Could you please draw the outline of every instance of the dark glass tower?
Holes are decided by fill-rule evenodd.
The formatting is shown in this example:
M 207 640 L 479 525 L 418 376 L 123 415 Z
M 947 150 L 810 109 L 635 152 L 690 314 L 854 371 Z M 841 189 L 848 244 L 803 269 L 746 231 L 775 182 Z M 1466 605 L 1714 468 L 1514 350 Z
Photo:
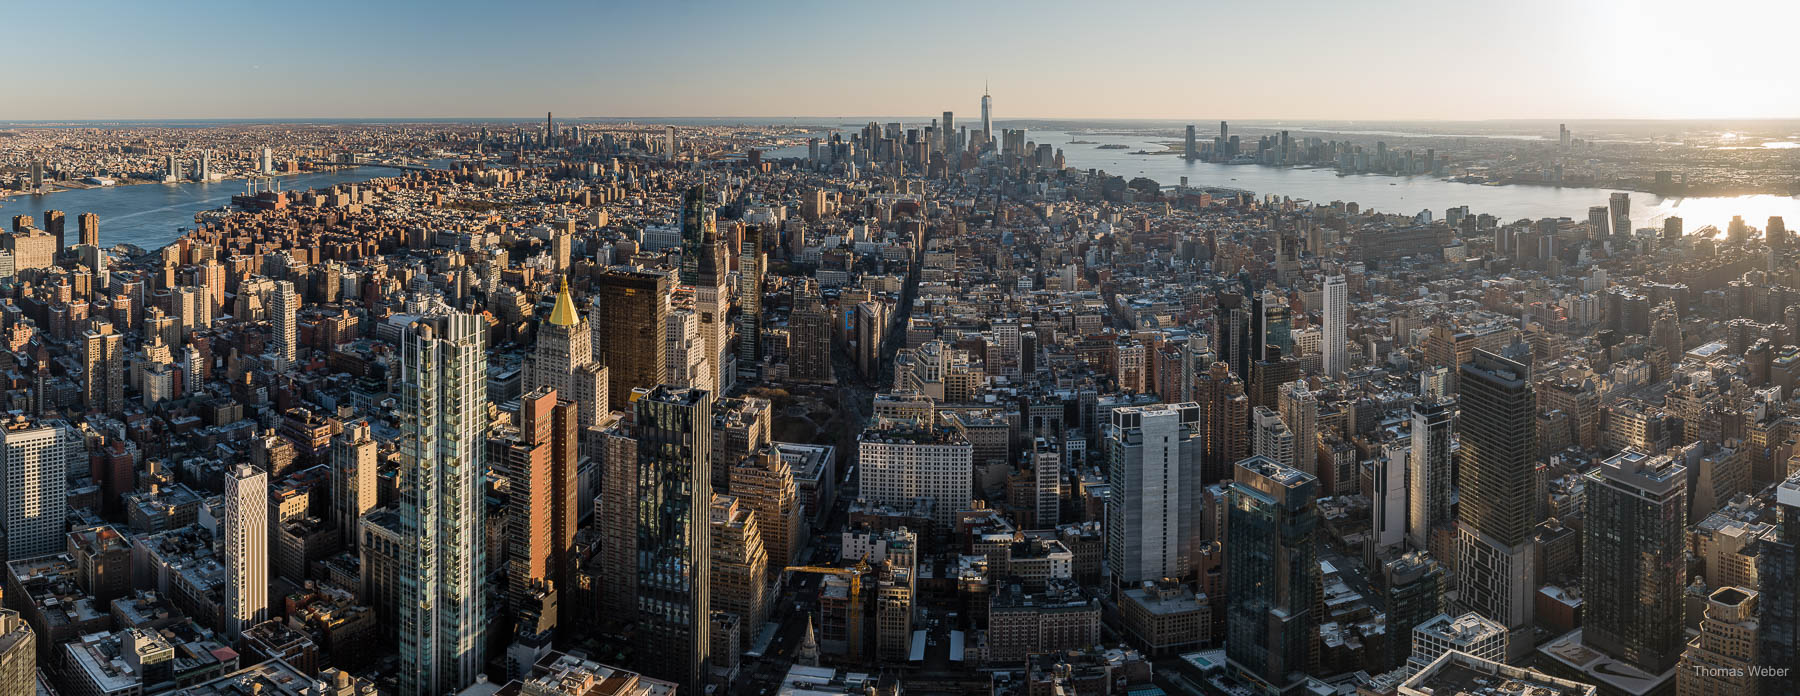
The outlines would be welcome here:
M 1306 677 L 1317 620 L 1312 610 L 1320 584 L 1317 548 L 1316 477 L 1262 456 L 1253 456 L 1237 463 L 1234 481 L 1228 485 L 1228 519 L 1225 563 L 1229 593 L 1227 612 L 1227 658 L 1233 670 L 1246 678 L 1282 692 Z
M 1630 448 L 1604 461 L 1600 467 L 1584 475 L 1588 500 L 1583 546 L 1584 600 L 1583 643 L 1653 674 L 1660 674 L 1675 666 L 1685 646 L 1683 621 L 1685 560 L 1686 469 L 1667 455 L 1652 455 Z
M 641 666 L 647 675 L 679 683 L 684 693 L 703 693 L 709 671 L 710 533 L 712 396 L 707 391 L 661 385 L 635 402 L 637 425 L 637 609 L 643 633 Z
M 1800 494 L 1800 473 L 1780 484 L 1776 491 L 1778 517 L 1776 538 L 1760 540 L 1756 564 L 1757 578 L 1761 595 L 1757 615 L 1759 627 L 1757 650 L 1758 659 L 1771 669 L 1760 678 L 1762 694 L 1795 694 L 1800 687 L 1795 670 L 1800 667 L 1800 587 L 1795 586 L 1800 577 Z

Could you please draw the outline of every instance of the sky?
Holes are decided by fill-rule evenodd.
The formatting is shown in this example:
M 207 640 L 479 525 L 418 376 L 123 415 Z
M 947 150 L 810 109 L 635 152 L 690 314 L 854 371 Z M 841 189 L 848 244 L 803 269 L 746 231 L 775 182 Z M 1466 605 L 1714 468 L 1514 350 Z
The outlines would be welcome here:
M 0 120 L 256 118 L 538 117 L 547 110 L 567 117 L 925 116 L 948 110 L 974 115 L 985 83 L 993 96 L 995 118 L 1069 118 L 1423 120 L 1650 118 L 1800 118 L 1800 89 L 1789 34 L 1800 21 L 1800 3 L 1789 0 L 1358 0 L 938 2 L 620 1 L 311 0 L 295 3 L 234 0 L 31 2 L 4 0 L 0 17 L 27 36 L 0 66 Z

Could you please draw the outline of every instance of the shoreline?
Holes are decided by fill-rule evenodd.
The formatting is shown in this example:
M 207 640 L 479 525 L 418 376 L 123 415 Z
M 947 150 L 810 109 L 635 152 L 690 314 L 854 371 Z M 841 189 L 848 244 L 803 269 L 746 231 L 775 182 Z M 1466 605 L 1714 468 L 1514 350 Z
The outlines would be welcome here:
M 169 182 L 154 180 L 125 179 L 109 186 L 103 185 L 61 186 L 43 191 L 0 191 L 0 206 L 10 199 L 37 196 L 49 196 L 58 193 L 112 189 L 151 185 L 216 184 L 249 181 L 255 178 L 262 178 L 276 180 L 289 177 L 295 177 L 313 174 L 324 174 L 360 168 L 364 165 L 332 165 L 331 169 L 314 169 L 255 177 L 247 176 L 233 176 L 207 181 L 185 180 Z

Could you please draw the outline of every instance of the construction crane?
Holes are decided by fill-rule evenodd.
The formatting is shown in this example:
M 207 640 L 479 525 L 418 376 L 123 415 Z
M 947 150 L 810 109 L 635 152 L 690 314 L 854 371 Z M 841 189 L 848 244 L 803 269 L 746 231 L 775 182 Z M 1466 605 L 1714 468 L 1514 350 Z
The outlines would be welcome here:
M 863 605 L 861 591 L 861 581 L 863 577 L 869 575 L 872 570 L 866 556 L 850 567 L 805 566 L 788 566 L 783 571 L 830 575 L 846 579 L 848 585 L 847 610 L 845 632 L 847 657 L 861 660 L 862 654 Z

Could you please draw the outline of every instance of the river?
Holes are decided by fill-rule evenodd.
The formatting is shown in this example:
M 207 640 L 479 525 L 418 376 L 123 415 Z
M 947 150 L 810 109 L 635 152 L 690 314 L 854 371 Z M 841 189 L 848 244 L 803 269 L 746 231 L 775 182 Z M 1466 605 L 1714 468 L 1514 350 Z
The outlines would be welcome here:
M 231 196 L 246 192 L 246 182 L 240 179 L 205 183 L 191 182 L 173 184 L 151 183 L 78 190 L 65 190 L 43 195 L 13 195 L 0 199 L 0 217 L 9 223 L 14 215 L 30 214 L 41 228 L 44 210 L 61 210 L 67 217 L 65 237 L 69 244 L 76 243 L 77 216 L 90 211 L 99 216 L 101 245 L 130 244 L 148 251 L 157 250 L 180 237 L 182 228 L 193 228 L 195 213 L 229 205 Z M 275 178 L 283 190 L 305 190 L 399 174 L 398 170 L 361 167 L 336 171 L 279 176 Z
M 1429 209 L 1440 220 L 1448 208 L 1467 205 L 1473 214 L 1489 213 L 1507 222 L 1523 218 L 1566 217 L 1585 221 L 1589 206 L 1608 205 L 1611 189 L 1515 185 L 1493 186 L 1458 183 L 1427 176 L 1401 177 L 1374 175 L 1337 176 L 1336 170 L 1217 164 L 1185 161 L 1177 154 L 1133 154 L 1140 151 L 1161 153 L 1172 139 L 1113 133 L 1038 130 L 1027 132 L 1028 140 L 1062 149 L 1067 166 L 1083 169 L 1097 169 L 1128 178 L 1147 177 L 1165 185 L 1177 185 L 1185 175 L 1190 186 L 1234 188 L 1324 203 L 1335 201 L 1354 202 L 1367 209 L 1410 215 Z M 1690 233 L 1710 224 L 1724 231 L 1734 214 L 1753 227 L 1762 228 L 1770 216 L 1782 216 L 1792 230 L 1800 221 L 1800 197 L 1772 195 L 1670 198 L 1632 191 L 1630 212 L 1634 227 L 1660 227 L 1669 216 L 1682 217 L 1684 230 Z M 807 157 L 806 146 L 780 148 L 764 153 L 764 158 Z M 1100 145 L 1124 145 L 1124 149 L 1100 149 Z

